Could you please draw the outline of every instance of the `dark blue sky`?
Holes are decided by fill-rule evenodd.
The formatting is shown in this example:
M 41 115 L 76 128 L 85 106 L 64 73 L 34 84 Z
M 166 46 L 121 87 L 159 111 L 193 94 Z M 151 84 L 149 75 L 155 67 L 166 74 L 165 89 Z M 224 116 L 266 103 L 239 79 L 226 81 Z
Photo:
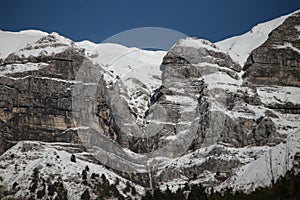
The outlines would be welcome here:
M 96 42 L 100 42 L 113 35 L 129 29 L 141 27 L 160 27 L 169 28 L 181 32 L 190 36 L 195 36 L 199 38 L 204 38 L 214 42 L 232 36 L 241 34 L 249 30 L 255 25 L 260 22 L 264 22 L 288 13 L 300 8 L 300 0 L 192 0 L 129 0 L 125 1 L 107 0 L 74 0 L 70 1 L 62 0 L 53 0 L 49 1 L 43 0 L 1 0 L 0 25 L 0 30 L 6 30 L 15 31 L 27 29 L 37 29 L 49 32 L 57 32 L 76 41 L 87 39 Z

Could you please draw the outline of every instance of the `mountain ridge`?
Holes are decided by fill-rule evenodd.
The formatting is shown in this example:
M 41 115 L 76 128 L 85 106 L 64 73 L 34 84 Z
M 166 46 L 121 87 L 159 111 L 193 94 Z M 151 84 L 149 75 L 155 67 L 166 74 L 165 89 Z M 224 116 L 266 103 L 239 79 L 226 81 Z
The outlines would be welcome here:
M 120 195 L 124 197 L 139 198 L 149 189 L 159 187 L 163 190 L 170 188 L 173 192 L 187 184 L 199 184 L 219 190 L 233 186 L 233 190 L 250 192 L 261 186 L 268 186 L 294 167 L 294 159 L 299 153 L 299 97 L 298 87 L 289 87 L 275 83 L 271 85 L 255 82 L 255 77 L 245 78 L 256 67 L 264 64 L 246 61 L 245 57 L 256 55 L 260 59 L 265 54 L 255 53 L 264 47 L 264 43 L 273 41 L 270 32 L 289 32 L 293 27 L 284 24 L 293 18 L 293 23 L 299 23 L 297 12 L 257 26 L 259 30 L 264 29 L 263 36 L 259 32 L 256 44 L 244 49 L 242 59 L 236 57 L 239 46 L 238 42 L 243 44 L 249 33 L 213 44 L 208 41 L 194 38 L 181 39 L 168 52 L 160 51 L 147 51 L 114 44 L 96 44 L 86 41 L 74 42 L 55 33 L 47 34 L 37 38 L 28 45 L 21 43 L 9 50 L 16 51 L 1 60 L 0 67 L 0 91 L 1 95 L 0 112 L 1 149 L 0 170 L 2 175 L 11 174 L 0 178 L 3 194 L 15 198 L 28 197 L 36 198 L 40 191 L 47 191 L 50 196 L 48 178 L 47 169 L 52 167 L 59 172 L 59 166 L 73 166 L 72 173 L 57 173 L 55 178 L 67 191 L 68 198 L 77 199 L 88 189 L 93 199 L 98 195 L 97 182 L 93 181 L 92 173 L 96 173 L 98 165 L 108 179 L 110 185 L 115 185 L 120 194 L 114 193 L 106 194 L 111 196 Z M 296 52 L 290 62 L 285 65 L 287 69 L 298 67 L 299 53 Z M 44 152 L 45 147 L 56 153 L 65 160 L 60 160 Z M 33 163 L 39 172 L 38 178 L 33 178 L 35 171 L 25 163 Z M 286 46 L 280 49 L 284 59 L 292 47 Z M 135 194 L 125 193 L 127 181 L 131 184 L 130 191 L 137 190 Z M 74 154 L 80 164 L 77 169 L 71 158 Z M 87 94 L 96 87 L 95 99 Z M 265 63 L 271 68 L 276 67 L 273 62 Z M 18 174 L 13 184 L 11 175 Z M 7 55 L 8 51 L 5 46 L 2 55 Z M 91 172 L 84 170 L 85 166 L 91 167 Z M 102 139 L 99 144 L 92 138 Z M 292 43 L 298 44 L 297 39 L 293 39 Z M 233 43 L 236 48 L 229 51 Z M 102 130 L 100 135 L 94 130 Z M 244 62 L 250 66 L 245 69 Z M 272 48 L 275 53 L 280 50 Z M 51 142 L 67 142 L 57 144 Z M 104 184 L 104 180 L 96 179 Z M 58 196 L 57 190 L 53 197 Z

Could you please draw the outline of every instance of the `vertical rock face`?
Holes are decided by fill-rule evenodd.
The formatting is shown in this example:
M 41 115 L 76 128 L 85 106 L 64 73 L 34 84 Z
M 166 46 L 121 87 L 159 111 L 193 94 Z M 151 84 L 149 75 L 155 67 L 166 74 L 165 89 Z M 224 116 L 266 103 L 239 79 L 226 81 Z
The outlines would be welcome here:
M 300 114 L 299 109 L 300 107 L 299 102 L 293 100 L 289 101 L 281 97 L 285 96 L 289 96 L 298 92 L 300 85 L 300 13 L 298 12 L 289 17 L 278 27 L 271 32 L 267 41 L 251 53 L 244 67 L 245 72 L 244 75 L 245 80 L 257 85 L 258 92 L 263 98 L 264 103 L 268 108 L 279 111 L 283 113 Z M 263 88 L 263 86 L 270 86 L 270 88 Z M 274 99 L 271 101 L 267 100 L 267 98 Z M 286 86 L 294 86 L 294 88 L 290 87 Z
M 253 51 L 250 55 L 244 67 L 245 72 L 244 77 L 249 81 L 256 84 L 272 85 L 291 86 L 300 86 L 300 36 L 300 14 L 296 13 L 285 20 L 283 24 L 278 27 L 271 32 L 267 41 L 262 45 Z
M 163 95 L 158 102 L 166 108 L 168 115 L 167 121 L 168 125 L 163 129 L 165 136 L 171 136 L 176 137 L 182 135 L 186 137 L 191 137 L 192 141 L 189 148 L 195 150 L 204 146 L 208 146 L 220 142 L 224 142 L 236 147 L 242 147 L 248 145 L 263 145 L 274 142 L 278 144 L 279 140 L 270 139 L 278 136 L 275 126 L 271 119 L 266 118 L 261 122 L 257 122 L 254 112 L 247 118 L 242 115 L 238 116 L 238 112 L 244 112 L 248 110 L 247 103 L 252 104 L 260 104 L 256 93 L 248 94 L 244 91 L 252 89 L 242 87 L 242 82 L 237 73 L 241 71 L 241 67 L 237 63 L 233 62 L 229 56 L 207 41 L 188 39 L 181 41 L 173 47 L 165 57 L 162 67 L 163 73 L 162 79 L 164 87 L 162 91 Z M 256 134 L 255 127 L 261 123 L 264 123 L 267 129 L 272 129 L 272 135 L 263 130 Z M 265 140 L 260 140 L 260 137 L 265 137 Z M 264 122 L 270 121 L 269 124 Z
M 278 130 L 274 120 L 277 115 L 268 114 L 268 109 L 264 107 L 256 88 L 243 81 L 238 73 L 241 71 L 241 67 L 236 63 L 226 54 L 207 41 L 193 39 L 188 39 L 179 41 L 168 53 L 165 57 L 161 68 L 163 73 L 162 78 L 163 88 L 161 91 L 162 95 L 156 103 L 163 106 L 167 112 L 167 116 L 164 127 L 155 139 L 159 141 L 157 146 L 152 146 L 151 150 L 159 155 L 163 155 L 171 157 L 175 157 L 186 154 L 189 150 L 193 152 L 193 156 L 206 157 L 202 164 L 195 165 L 191 162 L 187 163 L 185 167 L 174 167 L 161 169 L 155 178 L 157 182 L 173 179 L 178 179 L 182 174 L 191 179 L 197 174 L 201 174 L 207 171 L 214 172 L 224 172 L 226 177 L 232 176 L 232 169 L 241 166 L 243 162 L 237 158 L 227 160 L 222 159 L 222 154 L 230 154 L 227 150 L 222 147 L 207 151 L 212 152 L 220 152 L 211 157 L 205 153 L 195 153 L 204 148 L 211 147 L 217 144 L 221 144 L 237 148 L 242 148 L 248 146 L 273 146 L 278 144 L 285 139 L 286 136 Z M 157 144 L 151 137 L 149 144 Z M 164 153 L 159 150 L 164 148 Z M 179 157 L 177 162 L 181 162 Z
M 25 57 L 24 59 L 12 54 L 5 60 L 6 64 L 2 65 L 1 68 L 20 67 L 34 65 L 41 69 L 34 71 L 22 71 L 0 77 L 0 92 L 1 96 L 0 107 L 0 120 L 3 125 L 0 131 L 4 133 L 5 143 L 10 144 L 15 141 L 24 140 L 39 140 L 51 142 L 55 141 L 74 142 L 78 142 L 78 138 L 73 133 L 65 134 L 61 138 L 59 134 L 70 128 L 75 126 L 72 116 L 71 89 L 73 84 L 72 79 L 74 79 L 75 73 L 82 62 L 84 57 L 81 52 L 76 49 L 71 48 L 67 50 L 49 57 L 45 56 L 31 57 L 28 61 Z M 9 145 L 0 150 L 3 152 Z
M 61 36 L 51 34 L 43 37 L 35 43 L 29 45 L 15 54 L 10 54 L 4 61 L 0 68 L 0 72 L 4 75 L 0 77 L 0 118 L 1 146 L 0 153 L 2 153 L 18 141 L 23 140 L 27 140 L 51 142 L 59 142 L 80 143 L 80 138 L 78 138 L 77 131 L 71 129 L 76 127 L 76 122 L 74 119 L 72 109 L 72 91 L 74 84 L 80 84 L 75 80 L 76 74 L 80 67 L 84 65 L 88 68 L 92 68 L 93 64 L 85 57 L 84 50 L 75 47 L 73 43 L 66 39 L 62 39 Z M 117 142 L 122 143 L 119 129 L 115 123 L 113 117 L 109 112 L 109 108 L 98 101 L 93 104 L 93 108 L 89 112 L 97 113 L 97 121 L 104 130 L 106 135 Z M 106 90 L 106 84 L 102 77 L 100 87 L 104 92 L 98 94 L 103 98 L 104 96 L 107 100 L 109 94 Z M 41 52 L 36 54 L 34 52 Z
M 165 55 L 159 68 L 150 64 L 157 62 L 157 56 L 153 51 L 149 54 L 139 51 L 142 56 L 138 59 L 130 57 L 126 48 L 115 45 L 99 47 L 99 51 L 86 53 L 73 42 L 56 34 L 51 34 L 0 60 L 0 155 L 20 140 L 28 140 L 54 142 L 81 143 L 85 140 L 92 144 L 95 151 L 100 150 L 101 154 L 96 162 L 96 154 L 86 154 L 89 147 L 84 148 L 80 145 L 25 142 L 12 148 L 11 152 L 2 157 L 10 162 L 14 157 L 10 154 L 24 146 L 41 146 L 34 151 L 41 152 L 42 160 L 46 150 L 61 151 L 59 155 L 65 157 L 80 147 L 78 155 L 81 165 L 91 162 L 98 166 L 103 165 L 111 168 L 112 177 L 122 176 L 144 187 L 151 187 L 157 183 L 167 184 L 176 180 L 192 183 L 196 179 L 209 186 L 227 187 L 242 174 L 249 178 L 255 176 L 244 168 L 248 164 L 258 168 L 269 164 L 272 155 L 284 150 L 287 154 L 285 159 L 290 157 L 290 149 L 299 146 L 298 134 L 292 135 L 300 127 L 299 48 L 299 36 L 300 28 L 299 13 L 291 16 L 280 26 L 272 31 L 265 43 L 252 52 L 243 68 L 232 59 L 229 54 L 208 41 L 191 38 L 181 40 L 172 47 Z M 107 65 L 111 63 L 110 53 L 117 53 L 118 59 L 114 60 L 113 67 Z M 16 154 L 21 161 L 25 160 L 24 155 Z M 77 173 L 73 173 L 69 179 L 76 179 Z M 0 171 L 11 170 L 2 168 L 0 158 Z M 150 61 L 142 62 L 149 55 Z M 78 132 L 83 129 L 83 138 Z M 121 57 L 126 56 L 123 64 Z M 108 54 L 104 51 L 108 47 Z M 36 159 L 33 152 L 32 159 Z M 92 171 L 99 169 L 95 167 Z
M 128 137 L 126 130 L 123 130 L 119 125 L 122 123 L 117 123 L 117 121 L 119 117 L 123 113 L 118 113 L 113 111 L 115 104 L 113 102 L 115 95 L 119 95 L 120 94 L 115 94 L 115 90 L 111 90 L 106 87 L 106 82 L 101 78 L 99 83 L 98 84 L 96 96 L 96 104 L 94 104 L 98 107 L 94 109 L 98 111 L 96 113 L 97 119 L 96 123 L 98 123 L 104 135 L 116 142 L 121 146 L 123 147 L 127 147 L 128 149 L 128 141 L 127 137 Z M 118 88 L 118 84 L 117 83 L 114 89 Z M 130 109 L 126 107 L 127 111 L 128 110 Z
M 283 34 L 281 27 L 289 28 L 294 27 L 291 32 L 287 32 L 283 40 L 293 41 L 294 46 L 298 43 L 299 35 L 296 29 L 299 24 L 298 15 L 294 15 L 281 26 L 273 31 L 268 40 L 251 54 L 244 68 L 246 72 L 242 78 L 238 73 L 242 70 L 239 65 L 232 61 L 228 55 L 206 41 L 189 39 L 178 42 L 165 56 L 162 67 L 163 74 L 162 78 L 163 84 L 162 95 L 157 102 L 166 108 L 168 115 L 167 120 L 162 133 L 167 135 L 167 137 L 160 136 L 159 142 L 172 146 L 170 156 L 176 156 L 176 153 L 186 150 L 192 150 L 192 156 L 206 159 L 200 164 L 195 164 L 191 161 L 182 166 L 160 169 L 156 177 L 157 182 L 180 178 L 182 174 L 190 179 L 197 174 L 202 174 L 206 172 L 224 172 L 225 180 L 232 175 L 232 168 L 238 168 L 245 162 L 234 156 L 228 160 L 222 158 L 222 154 L 231 154 L 223 147 L 217 147 L 213 150 L 206 150 L 211 153 L 199 153 L 205 147 L 212 147 L 217 144 L 238 148 L 249 146 L 263 147 L 268 146 L 276 146 L 286 138 L 286 134 L 294 130 L 300 125 L 296 122 L 299 116 L 297 112 L 298 105 L 295 100 L 291 95 L 296 93 L 297 88 L 278 88 L 270 86 L 263 87 L 263 85 L 294 85 L 290 80 L 296 80 L 298 50 L 291 47 L 287 49 L 274 49 L 275 54 L 272 47 L 276 31 Z M 276 59 L 291 60 L 287 66 L 279 73 L 281 69 L 274 65 Z M 261 64 L 273 68 L 266 74 L 259 72 Z M 281 118 L 296 126 L 295 127 L 287 126 L 282 123 Z M 185 149 L 178 149 L 176 144 L 189 144 Z M 288 117 L 281 115 L 281 113 L 292 113 L 295 115 Z M 282 44 L 280 34 L 277 38 L 277 45 Z M 186 162 L 178 158 L 175 163 Z M 258 151 L 254 150 L 253 155 L 260 155 Z M 268 99 L 271 95 L 276 100 L 272 101 Z M 219 184 L 217 180 L 208 184 Z M 261 79 L 255 76 L 264 76 L 266 79 Z M 281 81 L 272 82 L 274 78 Z M 266 48 L 264 52 L 258 50 Z M 288 37 L 291 33 L 294 37 Z M 252 60 L 257 61 L 250 64 Z

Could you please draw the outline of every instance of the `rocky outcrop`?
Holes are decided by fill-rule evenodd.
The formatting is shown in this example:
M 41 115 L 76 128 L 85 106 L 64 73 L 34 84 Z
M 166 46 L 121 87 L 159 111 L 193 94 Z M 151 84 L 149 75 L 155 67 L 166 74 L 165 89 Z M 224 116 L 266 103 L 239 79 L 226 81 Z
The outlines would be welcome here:
M 99 162 L 108 168 L 112 166 L 117 167 L 112 169 L 123 176 L 145 186 L 149 185 L 148 173 L 135 173 L 134 177 L 131 171 L 137 171 L 132 165 L 128 164 L 131 160 L 121 147 L 128 147 L 128 141 L 127 136 L 131 134 L 120 128 L 118 121 L 122 113 L 116 111 L 114 107 L 119 104 L 113 102 L 120 99 L 120 89 L 125 90 L 121 80 L 117 82 L 114 86 L 108 84 L 104 78 L 105 70 L 99 65 L 94 63 L 86 57 L 84 50 L 77 47 L 72 43 L 68 45 L 61 43 L 62 37 L 54 35 L 50 35 L 41 39 L 34 44 L 29 45 L 17 53 L 10 54 L 5 60 L 0 67 L 0 125 L 0 155 L 8 149 L 20 141 L 25 140 L 52 142 L 81 143 L 85 142 L 84 136 L 95 136 L 89 142 L 103 150 L 108 155 L 106 160 L 103 154 Z M 96 86 L 97 89 L 94 96 L 89 96 L 89 90 Z M 124 163 L 110 155 L 123 157 Z M 77 104 L 71 102 L 78 97 Z M 74 88 L 78 88 L 78 93 L 74 93 Z M 126 119 L 135 121 L 132 116 Z M 119 169 L 129 168 L 124 172 Z M 102 141 L 99 141 L 99 134 Z M 128 105 L 125 109 L 129 110 Z M 95 133 L 95 130 L 101 131 Z
M 84 50 L 71 45 L 59 42 L 56 35 L 49 35 L 42 38 L 32 45 L 29 45 L 20 51 L 25 54 L 10 54 L 4 61 L 0 68 L 4 76 L 0 76 L 0 125 L 1 141 L 0 154 L 19 141 L 23 140 L 27 140 L 51 142 L 57 142 L 80 143 L 81 141 L 75 128 L 77 124 L 72 107 L 72 91 L 75 84 L 82 84 L 75 80 L 79 68 L 83 66 L 90 70 L 95 65 L 85 57 Z M 106 84 L 100 71 L 102 78 L 98 88 L 102 88 L 98 93 L 98 101 L 93 100 L 93 106 L 88 112 L 94 114 L 100 127 L 104 130 L 104 134 L 121 144 L 124 144 L 121 134 L 120 128 L 116 125 L 113 115 L 109 113 L 110 107 L 110 95 L 106 88 Z M 43 52 L 36 55 L 25 56 L 27 51 L 36 50 Z M 58 50 L 50 54 L 45 52 L 49 48 L 59 48 L 63 47 L 60 53 Z M 30 65 L 35 68 L 30 70 Z M 89 74 L 94 73 L 87 70 Z
M 254 87 L 243 86 L 242 82 L 236 72 L 240 70 L 239 65 L 233 62 L 226 54 L 211 46 L 206 41 L 200 45 L 209 46 L 197 48 L 186 46 L 183 41 L 175 45 L 165 57 L 161 68 L 163 72 L 162 78 L 163 86 L 159 91 L 160 97 L 154 103 L 163 106 L 167 114 L 165 121 L 160 122 L 164 125 L 161 131 L 157 134 L 146 139 L 135 139 L 133 143 L 129 145 L 132 150 L 136 152 L 152 152 L 159 155 L 164 148 L 163 154 L 172 157 L 182 154 L 189 150 L 196 150 L 217 143 L 222 143 L 239 148 L 250 145 L 259 146 L 268 145 L 272 146 L 281 142 L 285 137 L 285 135 L 279 134 L 274 123 L 271 118 L 266 117 L 258 118 L 256 112 L 252 106 L 256 106 L 263 105 Z M 232 86 L 241 89 L 237 89 L 232 90 Z
M 15 73 L 0 77 L 0 91 L 1 95 L 0 108 L 0 120 L 3 125 L 0 130 L 4 139 L 3 143 L 11 144 L 17 141 L 24 140 L 46 141 L 50 142 L 58 141 L 79 143 L 79 138 L 73 133 L 67 134 L 63 137 L 57 138 L 57 135 L 70 128 L 75 127 L 74 121 L 72 117 L 72 112 L 71 91 L 76 70 L 79 68 L 84 58 L 81 52 L 75 49 L 69 49 L 50 58 L 37 57 L 35 60 L 38 64 L 41 60 L 45 61 L 47 66 L 37 71 L 28 71 Z M 9 62 L 12 63 L 18 63 L 19 56 Z M 9 145 L 0 150 L 2 154 L 11 145 Z M 5 64 L 0 67 L 5 68 L 9 64 Z M 31 61 L 23 61 L 25 63 Z M 14 56 L 9 56 L 9 59 Z
M 209 47 L 204 48 L 212 50 L 203 50 L 203 47 L 196 49 L 192 47 L 187 47 L 183 44 L 175 45 L 167 55 L 164 60 L 163 71 L 163 82 L 164 88 L 163 95 L 159 102 L 164 105 L 170 114 L 167 119 L 172 123 L 174 127 L 170 128 L 170 124 L 166 129 L 170 132 L 170 135 L 176 135 L 185 130 L 196 130 L 190 136 L 195 137 L 189 148 L 195 150 L 207 145 L 211 145 L 217 142 L 222 142 L 227 143 L 236 147 L 242 147 L 248 145 L 261 145 L 272 144 L 274 138 L 276 144 L 282 140 L 275 140 L 275 138 L 280 138 L 276 132 L 275 124 L 269 119 L 264 119 L 263 122 L 258 122 L 255 116 L 255 112 L 247 108 L 247 104 L 256 106 L 262 104 L 254 90 L 251 95 L 247 90 L 252 91 L 248 88 L 242 89 L 238 75 L 236 74 L 240 69 L 239 65 L 233 62 L 228 55 L 215 48 L 211 49 L 209 43 L 201 42 Z M 230 116 L 228 111 L 248 113 L 253 116 L 250 118 Z M 262 129 L 259 134 L 256 134 L 255 127 L 260 127 L 259 123 L 264 123 L 270 129 L 273 135 Z M 241 90 L 231 90 L 230 85 L 234 85 Z M 267 140 L 260 140 L 260 137 L 265 137 Z M 182 58 L 188 61 L 182 62 Z M 176 58 L 181 58 L 179 62 Z M 190 98 L 186 102 L 183 100 Z M 168 62 L 173 59 L 172 63 Z M 219 85 L 218 81 L 222 82 Z
M 32 150 L 45 153 L 47 148 L 52 151 L 61 150 L 77 155 L 82 154 L 81 160 L 87 161 L 98 167 L 102 166 L 119 175 L 146 188 L 152 188 L 161 183 L 165 183 L 180 179 L 190 183 L 199 181 L 210 186 L 220 186 L 235 175 L 234 171 L 243 170 L 244 166 L 258 159 L 274 146 L 278 147 L 282 144 L 287 144 L 289 133 L 299 128 L 299 101 L 294 93 L 296 88 L 287 86 L 299 86 L 299 40 L 298 13 L 289 18 L 279 27 L 273 31 L 265 43 L 252 52 L 244 68 L 245 74 L 241 77 L 241 67 L 227 53 L 208 41 L 191 38 L 180 40 L 165 56 L 160 67 L 163 76 L 159 77 L 158 68 L 148 71 L 137 68 L 118 66 L 110 67 L 99 57 L 106 56 L 105 51 L 86 53 L 71 41 L 55 34 L 48 35 L 1 60 L 0 67 L 0 153 L 10 160 L 4 152 L 19 141 L 28 140 L 51 142 L 66 142 L 65 146 L 61 144 L 38 143 L 39 148 Z M 35 142 L 25 142 L 22 146 L 25 152 L 30 151 Z M 67 143 L 85 143 L 85 147 L 77 145 Z M 44 169 L 51 168 L 45 163 Z
M 268 104 L 268 108 L 279 111 L 280 112 L 286 114 L 300 114 L 300 105 L 298 104 L 294 104 L 290 102 L 286 102 L 288 103 L 279 104 L 275 104 L 277 103 L 269 105 Z
M 245 82 L 250 82 L 258 86 L 268 85 L 273 87 L 280 86 L 292 86 L 299 87 L 300 85 L 300 34 L 300 13 L 298 12 L 289 17 L 278 27 L 271 32 L 266 42 L 253 51 L 250 55 L 244 67 L 245 72 L 243 76 L 245 78 Z M 282 95 L 272 89 L 265 89 L 274 95 L 275 101 L 265 103 L 268 108 L 278 111 L 282 113 L 299 114 L 299 104 L 297 103 L 282 99 Z M 289 94 L 283 94 L 284 97 Z
M 242 162 L 238 159 L 234 157 L 228 159 L 224 159 L 223 155 L 231 155 L 231 153 L 224 148 L 220 146 L 214 146 L 205 152 L 194 151 L 191 155 L 194 159 L 198 159 L 200 162 L 196 164 L 192 161 L 192 159 L 179 168 L 178 166 L 174 165 L 170 165 L 169 167 L 165 168 L 159 172 L 157 176 L 155 176 L 155 181 L 159 182 L 163 182 L 167 180 L 178 179 L 183 176 L 190 181 L 196 180 L 199 178 L 207 176 L 213 176 L 209 181 L 205 181 L 202 183 L 212 186 L 217 185 L 225 181 L 225 180 L 233 175 L 233 171 L 230 169 L 237 168 L 242 165 Z M 222 178 L 220 181 L 218 176 L 222 172 Z
M 265 43 L 253 51 L 250 55 L 243 69 L 246 71 L 244 75 L 245 79 L 250 82 L 257 84 L 271 85 L 294 86 L 300 86 L 300 37 L 299 39 L 300 31 L 300 21 L 299 23 L 300 16 L 299 12 L 285 19 L 282 25 L 273 30 L 269 35 L 269 37 Z

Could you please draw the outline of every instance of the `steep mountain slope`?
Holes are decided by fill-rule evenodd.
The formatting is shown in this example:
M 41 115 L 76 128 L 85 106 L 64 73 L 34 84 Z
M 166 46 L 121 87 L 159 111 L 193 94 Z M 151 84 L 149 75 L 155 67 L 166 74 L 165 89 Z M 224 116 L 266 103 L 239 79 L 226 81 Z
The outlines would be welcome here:
M 94 63 L 98 63 L 102 65 L 106 72 L 104 76 L 105 81 L 110 85 L 115 84 L 118 79 L 122 80 L 122 82 L 128 90 L 125 100 L 129 105 L 132 111 L 137 117 L 138 122 L 143 124 L 143 119 L 148 108 L 147 106 L 149 98 L 156 89 L 160 87 L 161 83 L 161 76 L 160 65 L 166 52 L 162 51 L 146 51 L 135 48 L 129 48 L 116 44 L 109 44 L 105 43 L 101 44 L 93 44 L 85 41 L 77 43 L 77 46 L 86 49 L 86 54 Z
M 299 36 L 300 32 L 299 23 L 299 13 L 296 13 L 285 20 L 285 22 L 277 28 L 271 32 L 267 41 L 251 53 L 243 69 L 247 72 L 244 75 L 245 79 L 256 84 L 270 85 L 291 86 L 295 86 L 299 87 L 300 85 L 299 69 L 300 63 L 299 56 L 300 40 Z M 272 77 L 269 76 L 272 74 Z
M 0 67 L 1 75 L 1 128 L 1 154 L 19 141 L 26 140 L 53 142 L 81 143 L 77 130 L 88 130 L 88 127 L 76 127 L 76 121 L 73 116 L 72 107 L 72 90 L 74 86 L 82 84 L 75 76 L 80 67 L 98 68 L 102 82 L 96 83 L 106 93 L 112 90 L 114 84 L 121 82 L 126 93 L 121 98 L 131 106 L 127 108 L 135 117 L 133 123 L 138 123 L 140 116 L 146 111 L 149 99 L 156 88 L 161 85 L 161 72 L 159 68 L 164 52 L 143 51 L 135 48 L 128 48 L 114 44 L 104 44 L 96 45 L 95 49 L 80 49 L 81 43 L 76 44 L 54 32 L 42 37 L 7 56 Z M 16 180 L 16 184 L 24 184 L 20 192 L 16 193 L 15 186 L 6 184 L 11 179 L 0 178 L 4 185 L 2 192 L 8 195 L 12 194 L 19 198 L 24 196 L 28 197 L 33 195 L 26 192 L 29 188 L 28 183 L 31 171 L 25 177 L 26 172 L 21 172 L 26 168 L 22 168 L 14 173 L 20 173 L 21 178 Z M 111 138 L 119 142 L 120 135 L 112 124 L 108 124 L 107 138 L 103 138 L 107 144 L 115 144 L 110 141 L 111 130 L 116 132 Z M 79 193 L 74 194 L 68 189 L 68 197 L 75 199 L 80 198 L 81 189 L 77 188 Z M 33 157 L 34 163 L 47 158 L 40 152 L 41 158 Z M 48 180 L 48 173 L 41 175 L 39 180 Z M 1 166 L 8 171 L 1 171 L 5 174 L 10 170 L 4 162 Z M 94 158 L 95 165 L 99 166 L 98 170 L 102 171 L 101 165 Z M 76 179 L 77 173 L 71 173 L 69 178 Z M 63 149 L 68 152 L 72 148 L 67 146 Z M 60 180 L 62 173 L 54 176 Z M 99 113 L 100 121 L 106 121 Z M 147 182 L 147 178 L 139 180 L 139 182 Z M 114 99 L 108 93 L 107 99 Z M 33 190 L 34 194 L 38 196 L 38 191 Z M 64 183 L 64 187 L 68 187 L 69 183 Z M 99 187 L 93 194 L 99 193 Z M 119 149 L 127 156 L 126 151 Z M 82 85 L 90 86 L 90 82 Z M 28 142 L 28 146 L 36 144 Z M 112 171 L 113 176 L 119 176 Z M 111 60 L 117 56 L 118 60 Z M 49 187 L 53 183 L 46 183 Z M 139 176 L 132 179 L 138 180 Z M 145 67 L 148 68 L 145 75 Z M 18 146 L 16 150 L 11 150 L 18 152 Z M 116 149 L 121 148 L 116 145 Z M 5 153 L 3 159 L 6 160 Z M 113 192 L 112 196 L 117 195 Z
M 86 41 L 76 43 L 55 33 L 47 34 L 35 32 L 30 36 L 21 39 L 24 44 L 13 45 L 10 49 L 3 45 L 0 73 L 0 168 L 1 196 L 20 198 L 38 198 L 79 199 L 84 195 L 88 195 L 93 199 L 97 197 L 120 197 L 140 198 L 146 190 L 158 187 L 163 190 L 169 188 L 174 191 L 180 187 L 200 183 L 209 188 L 219 190 L 230 187 L 236 190 L 251 191 L 260 186 L 268 186 L 289 170 L 296 167 L 299 156 L 300 116 L 299 110 L 300 100 L 300 91 L 297 78 L 300 56 L 299 51 L 299 11 L 290 15 L 259 25 L 250 32 L 215 44 L 205 40 L 190 38 L 179 40 L 168 52 L 158 51 L 147 51 L 114 44 L 96 44 Z M 12 33 L 1 32 L 4 42 L 7 35 L 12 38 Z
M 178 42 L 168 53 L 164 58 L 163 81 L 163 95 L 157 103 L 172 107 L 171 121 L 176 131 L 172 132 L 173 128 L 167 128 L 171 133 L 173 145 L 179 143 L 186 148 L 181 152 L 191 152 L 177 159 L 166 167 L 159 168 L 157 175 L 158 181 L 168 182 L 175 188 L 194 179 L 195 183 L 199 182 L 216 188 L 231 187 L 242 189 L 253 189 L 262 184 L 267 185 L 294 166 L 290 163 L 297 152 L 299 147 L 298 139 L 299 133 L 299 113 L 288 114 L 282 113 L 278 110 L 269 108 L 264 102 L 267 97 L 263 94 L 257 92 L 259 87 L 243 80 L 238 75 L 240 68 L 223 52 L 207 41 L 191 39 L 187 39 Z M 285 103 L 299 101 L 299 88 L 290 88 L 292 95 L 286 95 L 281 98 L 287 90 L 274 90 L 275 97 L 284 99 Z M 269 165 L 265 171 L 261 166 L 264 164 Z M 179 152 L 174 147 L 172 152 Z M 187 103 L 182 100 L 189 99 Z M 277 165 L 282 166 L 282 171 Z M 284 154 L 283 158 L 278 154 Z M 276 169 L 276 173 L 271 171 Z M 269 87 L 264 85 L 265 89 Z M 174 180 L 178 181 L 177 185 Z M 291 160 L 287 157 L 291 156 Z
M 28 44 L 23 48 L 5 58 L 0 69 L 1 89 L 0 87 L 1 99 L 0 107 L 1 111 L 0 119 L 1 141 L 1 153 L 17 141 L 24 140 L 62 141 L 69 142 L 79 142 L 75 135 L 64 130 L 75 126 L 71 114 L 71 88 L 74 83 L 75 72 L 84 60 L 83 52 L 78 49 L 74 48 L 74 43 L 59 36 L 54 33 L 42 37 L 32 44 Z M 63 138 L 58 135 L 63 133 Z
M 217 46 L 221 49 L 229 53 L 229 54 L 233 60 L 237 62 L 241 65 L 244 65 L 248 57 L 252 51 L 264 43 L 268 38 L 268 36 L 272 30 L 273 30 L 283 23 L 287 18 L 293 14 L 292 12 L 291 14 L 277 18 L 273 20 L 263 23 L 259 24 L 254 27 L 248 32 L 242 35 L 232 37 L 216 43 Z M 296 12 L 293 13 L 297 13 L 297 10 Z
M 145 192 L 143 188 L 133 183 L 130 184 L 135 188 L 136 194 L 127 194 L 122 192 L 126 187 L 127 180 L 121 177 L 110 170 L 98 164 L 97 160 L 93 159 L 91 155 L 85 152 L 82 146 L 63 143 L 22 142 L 20 142 L 2 155 L 1 166 L 1 178 L 4 183 L 0 188 L 0 197 L 13 194 L 14 197 L 19 198 L 27 197 L 36 198 L 35 194 L 44 198 L 63 199 L 67 197 L 70 199 L 79 199 L 81 195 L 84 191 L 88 190 L 92 198 L 96 198 L 95 193 L 99 195 L 101 184 L 102 186 L 111 187 L 108 193 L 102 196 L 104 198 L 115 195 L 113 189 L 117 189 L 121 192 L 120 196 L 126 196 L 133 197 L 137 195 L 141 195 Z M 8 191 L 8 188 L 13 188 L 13 191 Z

